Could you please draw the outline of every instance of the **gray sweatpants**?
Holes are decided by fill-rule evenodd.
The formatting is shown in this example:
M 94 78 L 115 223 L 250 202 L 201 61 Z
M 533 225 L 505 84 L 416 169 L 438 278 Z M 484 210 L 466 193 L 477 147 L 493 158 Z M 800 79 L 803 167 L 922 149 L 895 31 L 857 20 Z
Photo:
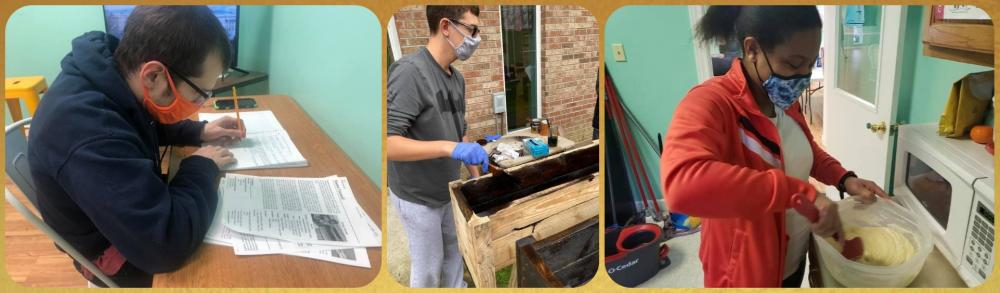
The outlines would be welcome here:
M 463 279 L 464 263 L 458 245 L 451 203 L 437 208 L 430 207 L 400 199 L 390 190 L 390 203 L 394 205 L 398 212 L 408 238 L 411 262 L 410 273 L 410 288 L 431 288 L 435 287 L 458 288 L 464 288 L 468 286 Z

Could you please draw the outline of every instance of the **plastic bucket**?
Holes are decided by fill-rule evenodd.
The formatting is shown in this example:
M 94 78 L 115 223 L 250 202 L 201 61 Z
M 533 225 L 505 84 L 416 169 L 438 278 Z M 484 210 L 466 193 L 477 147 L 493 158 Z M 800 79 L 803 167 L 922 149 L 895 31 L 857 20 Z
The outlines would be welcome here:
M 822 265 L 833 278 L 846 287 L 893 287 L 898 288 L 908 286 L 922 269 L 925 261 L 933 248 L 930 231 L 925 224 L 914 212 L 891 201 L 880 198 L 873 203 L 863 203 L 849 198 L 838 202 L 838 210 L 844 227 L 889 227 L 899 229 L 909 233 L 903 233 L 906 239 L 914 248 L 914 254 L 907 260 L 899 265 L 891 266 L 870 265 L 845 259 L 834 247 L 821 237 L 814 235 Z M 862 238 L 864 242 L 876 241 Z

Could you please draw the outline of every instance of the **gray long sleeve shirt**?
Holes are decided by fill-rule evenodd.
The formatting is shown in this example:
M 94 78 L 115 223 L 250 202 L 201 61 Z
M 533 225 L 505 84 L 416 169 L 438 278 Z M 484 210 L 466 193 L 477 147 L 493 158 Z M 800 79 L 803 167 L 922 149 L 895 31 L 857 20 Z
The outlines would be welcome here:
M 403 57 L 391 65 L 388 72 L 387 99 L 387 136 L 396 135 L 419 141 L 436 141 L 440 140 L 461 141 L 467 128 L 464 117 L 465 111 L 465 84 L 463 76 L 455 68 L 450 66 L 451 75 L 439 66 L 425 47 L 421 47 L 418 51 Z M 403 200 L 434 207 L 438 207 L 448 203 L 450 199 L 447 183 L 460 177 L 461 162 L 448 157 L 434 159 L 415 161 L 388 161 L 388 183 L 391 190 Z

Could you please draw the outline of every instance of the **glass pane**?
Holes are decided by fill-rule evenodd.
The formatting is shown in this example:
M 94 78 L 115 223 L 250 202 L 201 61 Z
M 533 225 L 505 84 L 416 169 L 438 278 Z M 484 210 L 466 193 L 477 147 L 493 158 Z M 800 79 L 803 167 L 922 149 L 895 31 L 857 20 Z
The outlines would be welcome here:
M 906 185 L 918 200 L 932 216 L 941 227 L 947 227 L 949 215 L 952 193 L 952 189 L 948 181 L 918 158 L 909 153 L 908 158 L 908 164 L 906 172 Z
M 708 44 L 712 60 L 713 76 L 721 76 L 728 72 L 734 59 L 738 58 L 742 58 L 742 50 L 741 45 L 736 38 L 730 38 L 732 39 L 722 41 L 718 40 L 712 40 L 708 42 Z
M 531 118 L 535 118 L 538 111 L 537 106 L 536 87 L 537 73 L 536 54 L 537 50 L 536 37 L 537 32 L 535 24 L 535 6 L 501 6 L 503 52 L 506 96 L 507 102 L 507 120 L 508 130 L 512 130 L 527 127 Z
M 864 5 L 847 5 L 838 7 L 840 14 L 839 24 L 840 28 L 838 55 L 840 63 L 837 67 L 837 87 L 854 95 L 874 105 L 877 91 L 877 83 L 879 64 L 881 21 L 882 6 Z

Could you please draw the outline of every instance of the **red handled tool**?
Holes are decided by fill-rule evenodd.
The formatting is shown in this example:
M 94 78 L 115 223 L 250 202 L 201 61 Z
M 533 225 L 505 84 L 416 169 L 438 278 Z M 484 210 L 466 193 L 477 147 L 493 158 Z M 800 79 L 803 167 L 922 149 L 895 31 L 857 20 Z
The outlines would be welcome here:
M 812 223 L 816 223 L 819 219 L 819 210 L 800 193 L 796 193 L 791 198 L 793 207 L 794 209 Z M 842 255 L 849 260 L 856 261 L 862 257 L 864 249 L 862 240 L 859 236 L 848 240 L 845 239 Z M 834 239 L 844 236 L 835 234 Z

